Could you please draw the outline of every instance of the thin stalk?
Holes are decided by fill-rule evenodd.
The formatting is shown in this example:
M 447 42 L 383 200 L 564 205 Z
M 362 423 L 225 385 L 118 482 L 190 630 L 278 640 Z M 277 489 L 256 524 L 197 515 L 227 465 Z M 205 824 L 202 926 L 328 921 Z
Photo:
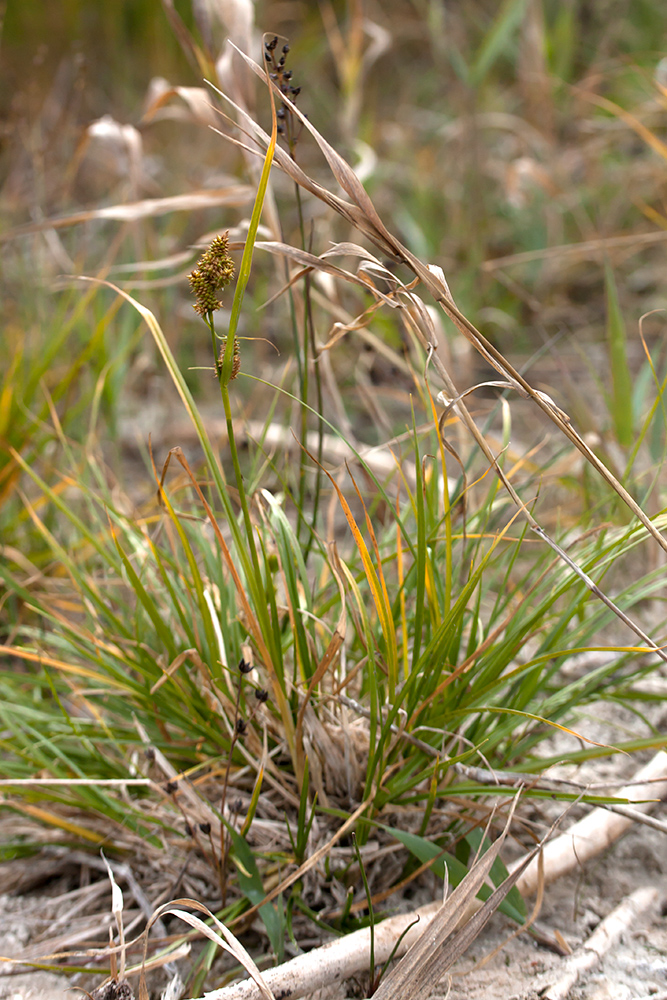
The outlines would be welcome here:
M 315 341 L 315 335 L 310 291 L 311 285 L 310 274 L 306 273 L 304 280 L 304 329 L 302 354 L 299 349 L 301 345 L 297 343 L 296 347 L 299 363 L 301 410 L 301 441 L 307 441 L 307 425 L 309 394 L 309 348 L 314 364 L 317 412 L 321 414 L 323 404 L 322 387 Z M 303 557 L 307 561 L 313 541 L 321 491 L 321 466 L 323 451 L 323 429 L 321 421 L 317 421 L 318 440 L 317 453 L 318 466 L 316 476 L 311 519 L 311 529 L 308 534 Z M 306 453 L 301 451 L 300 458 L 298 500 L 298 520 L 297 537 L 301 542 L 301 529 L 305 522 L 303 512 L 306 496 Z M 295 183 L 295 196 L 302 250 L 306 250 L 306 239 L 302 200 L 299 185 Z M 294 144 L 290 144 L 290 156 L 294 159 Z

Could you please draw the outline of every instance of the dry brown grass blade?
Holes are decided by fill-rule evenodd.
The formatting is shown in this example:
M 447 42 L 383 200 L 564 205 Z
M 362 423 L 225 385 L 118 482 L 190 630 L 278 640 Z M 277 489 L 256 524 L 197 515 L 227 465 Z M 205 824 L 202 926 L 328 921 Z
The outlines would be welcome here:
M 522 395 L 530 397 L 545 414 L 571 442 L 632 511 L 663 550 L 667 552 L 667 540 L 626 489 L 594 453 L 575 429 L 567 416 L 545 394 L 534 389 L 511 364 L 460 312 L 443 286 L 433 285 L 432 280 L 427 286 L 447 314 L 473 345 L 503 376 L 511 381 Z M 424 282 L 424 266 L 410 254 L 413 262 L 406 261 Z M 521 506 L 518 497 L 501 471 L 496 467 L 503 484 L 515 501 Z M 546 539 L 546 534 L 526 510 L 526 515 L 532 528 Z M 439 374 L 447 375 L 437 355 L 434 359 Z M 473 426 L 469 415 L 463 420 L 472 432 Z M 467 412 L 463 406 L 456 406 L 462 416 Z M 430 269 L 425 270 L 431 275 Z
M 225 925 L 203 904 L 194 899 L 179 898 L 161 906 L 156 910 L 144 933 L 144 943 L 148 940 L 147 936 L 151 923 L 158 919 L 164 914 L 176 916 L 233 956 L 246 970 L 254 981 L 264 1000 L 275 1000 L 259 969 L 250 955 L 241 943 Z M 182 905 L 201 913 L 214 924 L 217 931 L 202 919 L 181 909 Z M 140 992 L 147 994 L 144 977 L 142 972 Z
M 446 954 L 448 964 L 455 960 L 478 934 L 490 916 L 498 907 L 516 879 L 513 874 L 482 905 L 475 895 L 487 877 L 511 823 L 513 809 L 504 831 L 488 853 L 482 857 L 444 905 L 428 904 L 411 913 L 395 915 L 378 924 L 374 932 L 376 961 L 381 964 L 397 954 L 417 948 L 422 964 Z M 370 928 L 364 928 L 298 957 L 265 973 L 266 981 L 276 996 L 291 1000 L 349 978 L 368 967 L 370 948 Z M 411 971 L 412 961 L 403 967 L 404 959 L 373 996 L 412 1000 L 420 994 L 414 991 L 415 981 Z M 259 1000 L 259 993 L 251 980 L 246 981 L 208 993 L 205 1000 Z M 429 991 L 436 984 L 440 966 L 430 965 L 424 988 Z M 462 921 L 470 919 L 471 927 L 460 927 Z
M 358 227 L 384 251 L 390 250 L 394 256 L 404 261 L 421 281 L 461 332 L 487 361 L 523 395 L 531 398 L 581 452 L 633 511 L 666 552 L 667 541 L 654 526 L 631 496 L 591 450 L 572 426 L 568 418 L 542 393 L 535 390 L 507 360 L 460 311 L 454 301 L 446 281 L 440 269 L 427 266 L 391 235 L 382 222 L 369 197 L 352 169 L 326 141 L 312 124 L 284 94 L 280 96 L 312 135 L 323 153 L 336 179 L 364 215 L 364 224 Z M 439 375 L 451 386 L 451 380 L 437 353 L 433 359 Z M 255 73 L 264 79 L 263 70 L 246 56 L 245 61 Z M 516 495 L 498 469 L 496 469 L 514 499 Z M 356 214 L 348 212 L 353 206 L 347 206 L 346 216 L 353 222 Z M 471 430 L 470 421 L 464 420 Z M 454 392 L 452 399 L 460 394 Z M 329 201 L 335 209 L 335 203 Z
M 330 989 L 332 985 L 346 980 L 368 968 L 370 941 L 370 928 L 364 928 L 329 942 L 321 947 L 302 953 L 284 964 L 267 970 L 264 974 L 266 982 L 276 995 L 286 1000 L 294 1000 L 324 987 Z M 380 962 L 386 961 L 394 951 L 399 940 L 398 954 L 404 953 L 423 927 L 428 925 L 439 908 L 439 904 L 427 904 L 416 912 L 396 915 L 378 924 L 375 929 L 375 954 Z M 251 979 L 206 993 L 204 1000 L 261 1000 L 259 992 Z
M 640 233 L 611 237 L 602 237 L 598 239 L 537 249 L 495 258 L 485 261 L 482 265 L 482 269 L 489 272 L 502 269 L 507 266 L 541 260 L 563 257 L 579 256 L 601 258 L 608 250 L 644 246 L 664 242 L 667 238 L 667 231 Z
M 373 997 L 377 1000 L 417 1000 L 431 993 L 434 987 L 447 970 L 470 946 L 516 882 L 520 874 L 517 870 L 502 883 L 479 908 L 477 894 L 486 880 L 508 832 L 516 805 L 515 799 L 504 830 L 488 851 L 477 861 L 442 906 L 425 931 L 389 975 L 383 980 Z M 471 909 L 476 910 L 470 918 L 466 918 Z M 540 849 L 536 848 L 532 853 L 530 860 Z M 530 859 L 526 859 L 522 867 L 527 867 Z
M 351 829 L 359 818 L 367 808 L 373 797 L 372 795 L 363 801 L 326 843 L 319 848 L 304 861 L 302 865 L 284 879 L 266 895 L 262 902 L 245 911 L 238 919 L 245 920 L 267 902 L 271 902 L 275 898 L 281 894 L 295 882 L 304 876 L 306 872 L 317 865 L 329 852 L 335 843 Z
M 355 274 L 331 264 L 324 258 L 332 255 L 334 251 L 330 250 L 320 257 L 292 246 L 275 241 L 256 241 L 255 247 L 280 256 L 287 257 L 303 267 L 302 275 L 307 270 L 319 270 L 361 287 L 366 291 L 370 291 L 389 305 L 396 305 L 390 298 L 382 293 L 367 281 Z M 300 274 L 290 281 L 290 285 L 301 276 Z
M 293 180 L 332 208 L 356 228 L 367 235 L 382 251 L 392 257 L 397 258 L 392 237 L 389 243 L 378 230 L 370 224 L 365 213 L 356 206 L 333 194 L 306 174 L 288 154 L 277 144 L 274 153 L 274 162 Z M 261 148 L 266 149 L 269 142 L 269 136 L 246 112 L 229 97 L 212 84 L 210 84 L 217 93 L 234 108 L 240 120 L 246 124 L 245 134 L 251 137 Z M 228 141 L 237 142 L 223 132 L 218 133 Z M 279 98 L 286 103 L 290 103 L 282 93 Z M 241 127 L 236 121 L 231 123 L 236 127 Z
M 396 241 L 383 224 L 372 202 L 356 174 L 343 158 L 321 135 L 304 114 L 284 95 L 276 84 L 272 84 L 277 97 L 286 104 L 315 139 L 325 158 L 336 180 L 364 215 L 366 224 L 375 229 L 377 235 L 386 241 L 390 248 Z M 266 78 L 265 71 L 251 59 L 230 43 L 243 58 L 252 71 L 265 82 Z
M 163 117 L 157 114 L 163 111 L 173 97 L 179 97 L 187 107 L 179 109 L 190 119 L 206 125 L 215 125 L 217 121 L 216 113 L 210 102 L 210 95 L 204 87 L 181 86 L 172 86 L 161 80 L 151 88 L 150 102 L 143 115 L 143 123 L 149 122 L 157 116 Z
M 226 205 L 236 206 L 248 204 L 254 196 L 253 188 L 239 184 L 219 189 L 193 191 L 187 194 L 161 198 L 149 199 L 74 213 L 66 216 L 51 218 L 15 227 L 0 234 L 0 242 L 4 242 L 23 236 L 51 229 L 60 229 L 92 221 L 103 220 L 130 222 L 180 211 L 193 211 Z
M 537 860 L 539 871 L 539 883 L 535 901 L 531 912 L 523 925 L 518 926 L 499 944 L 484 956 L 474 967 L 478 969 L 489 963 L 495 956 L 501 952 L 516 938 L 523 933 L 534 927 L 542 907 L 544 896 L 544 875 L 543 854 L 541 849 L 537 856 Z M 541 939 L 541 943 L 546 943 L 542 931 L 536 929 L 536 940 Z

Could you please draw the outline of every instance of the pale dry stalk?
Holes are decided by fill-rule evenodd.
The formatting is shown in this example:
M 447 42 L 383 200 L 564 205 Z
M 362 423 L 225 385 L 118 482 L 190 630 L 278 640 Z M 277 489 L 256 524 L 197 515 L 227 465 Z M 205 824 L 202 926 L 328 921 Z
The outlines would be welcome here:
M 547 884 L 569 873 L 607 848 L 632 826 L 633 819 L 597 807 L 567 831 L 554 839 L 543 848 L 544 880 Z M 638 771 L 632 784 L 622 788 L 615 794 L 615 798 L 626 798 L 633 804 L 633 808 L 643 813 L 649 811 L 657 800 L 667 797 L 667 752 L 661 751 Z M 517 885 L 523 896 L 533 895 L 538 887 L 538 862 L 533 861 L 518 880 Z M 636 780 L 647 784 L 635 784 Z
M 546 1000 L 565 1000 L 580 977 L 597 965 L 619 940 L 621 936 L 637 925 L 638 919 L 655 905 L 659 894 L 657 889 L 651 885 L 636 890 L 622 901 L 599 925 L 587 941 L 566 960 L 564 969 L 558 980 L 551 987 L 539 989 L 539 993 Z

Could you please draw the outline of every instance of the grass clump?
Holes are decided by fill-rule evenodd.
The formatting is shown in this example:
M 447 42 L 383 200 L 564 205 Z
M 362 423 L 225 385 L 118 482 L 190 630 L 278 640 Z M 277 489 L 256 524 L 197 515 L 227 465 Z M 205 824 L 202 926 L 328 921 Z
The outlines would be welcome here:
M 266 85 L 271 104 L 271 127 L 266 132 L 233 87 L 220 88 L 256 186 L 253 211 L 240 230 L 209 238 L 189 279 L 197 313 L 209 329 L 194 352 L 221 398 L 223 425 L 213 432 L 208 388 L 199 400 L 155 313 L 138 295 L 102 278 L 83 297 L 106 296 L 109 286 L 138 314 L 193 430 L 190 448 L 171 442 L 162 462 L 149 452 L 152 497 L 131 497 L 111 476 L 92 428 L 84 439 L 58 418 L 57 406 L 27 421 L 24 412 L 49 364 L 34 369 L 20 406 L 24 429 L 9 441 L 5 485 L 14 531 L 26 530 L 31 559 L 8 543 L 1 571 L 7 594 L 0 680 L 8 860 L 50 845 L 101 847 L 145 872 L 155 906 L 177 893 L 201 900 L 229 927 L 244 928 L 257 913 L 274 959 L 317 927 L 343 934 L 373 919 L 373 909 L 429 871 L 459 884 L 479 849 L 487 849 L 491 808 L 508 805 L 516 790 L 496 779 L 506 769 L 533 776 L 524 795 L 553 799 L 553 786 L 541 785 L 545 738 L 562 737 L 561 764 L 665 743 L 643 710 L 653 696 L 643 683 L 666 654 L 643 618 L 662 585 L 661 567 L 642 565 L 648 544 L 664 548 L 665 520 L 655 459 L 664 454 L 663 376 L 647 348 L 646 369 L 655 384 L 655 402 L 647 409 L 632 399 L 626 337 L 612 268 L 606 268 L 613 438 L 596 448 L 565 412 L 469 320 L 453 299 L 443 271 L 410 251 L 384 221 L 351 167 L 295 104 L 285 45 L 269 35 L 261 67 L 236 48 L 235 87 L 246 69 Z M 256 368 L 250 343 L 238 348 L 249 327 L 251 265 L 258 250 L 279 260 L 277 288 L 268 309 L 286 298 L 293 356 L 275 378 Z M 373 428 L 355 418 L 332 358 L 336 344 L 355 335 L 390 367 L 396 385 L 383 401 L 370 380 L 355 382 Z M 462 52 L 448 52 L 466 86 L 481 100 L 488 74 L 506 57 L 525 4 L 508 3 L 464 66 Z M 644 724 L 641 738 L 587 736 L 585 711 L 600 698 L 631 705 Z M 446 319 L 487 365 L 483 380 L 462 390 L 454 381 Z M 296 240 L 282 238 L 275 198 L 282 181 L 269 185 L 274 166 L 295 185 Z M 353 46 L 338 64 L 349 85 L 344 127 L 349 138 L 356 118 Z M 596 482 L 612 513 L 607 521 L 579 502 L 585 475 Z M 307 133 L 323 155 L 339 188 L 330 190 L 303 150 Z M 548 441 L 521 455 L 512 442 L 537 423 Z M 193 995 L 203 990 L 214 952 L 203 951 L 190 982 Z M 118 355 L 97 370 L 93 405 L 99 405 Z M 564 670 L 576 655 L 603 653 L 583 675 Z M 334 213 L 321 236 L 307 227 L 322 205 Z M 236 251 L 242 251 L 230 312 L 217 297 L 233 281 Z M 117 305 L 103 315 L 96 337 L 111 337 Z M 502 905 L 519 922 L 526 916 L 516 892 Z M 19 353 L 6 386 L 18 386 Z M 491 390 L 494 402 L 478 407 L 474 400 Z M 50 460 L 46 440 L 57 445 L 59 461 Z M 491 874 L 497 884 L 507 872 L 501 864 Z

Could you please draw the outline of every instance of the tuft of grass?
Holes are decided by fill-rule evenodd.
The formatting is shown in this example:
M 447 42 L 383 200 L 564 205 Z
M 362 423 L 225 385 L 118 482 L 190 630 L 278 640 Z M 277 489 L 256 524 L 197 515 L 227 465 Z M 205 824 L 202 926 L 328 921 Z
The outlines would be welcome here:
M 6 538 L 0 572 L 6 591 L 0 676 L 4 810 L 17 819 L 5 857 L 36 851 L 44 841 L 142 858 L 167 881 L 177 875 L 221 923 L 243 929 L 258 914 L 273 961 L 306 925 L 345 932 L 377 918 L 381 904 L 417 878 L 446 878 L 500 904 L 500 896 L 470 875 L 476 853 L 483 854 L 498 893 L 507 873 L 490 842 L 517 790 L 494 781 L 499 768 L 536 776 L 522 795 L 568 801 L 580 795 L 542 782 L 546 767 L 666 743 L 649 720 L 653 692 L 643 683 L 666 656 L 647 609 L 661 596 L 663 572 L 644 552 L 663 546 L 666 525 L 659 468 L 665 449 L 664 364 L 644 339 L 646 402 L 632 389 L 628 334 L 617 302 L 615 270 L 606 270 L 612 421 L 616 442 L 630 455 L 620 474 L 612 445 L 594 451 L 577 424 L 495 340 L 482 334 L 455 301 L 442 269 L 411 251 L 388 225 L 347 161 L 295 104 L 270 35 L 261 68 L 237 49 L 234 78 L 216 90 L 232 115 L 256 190 L 251 217 L 224 239 L 225 277 L 231 279 L 231 253 L 242 251 L 230 312 L 218 309 L 216 277 L 192 335 L 202 391 L 172 345 L 171 314 L 146 305 L 149 295 L 99 277 L 84 293 L 59 290 L 57 337 L 13 347 L 0 394 L 0 415 L 8 455 L 0 484 Z M 155 446 L 143 476 L 153 497 L 137 502 L 111 476 L 95 432 L 101 408 L 119 412 L 122 372 L 147 328 L 150 347 L 180 400 L 194 443 Z M 507 0 L 475 44 L 449 46 L 473 118 L 511 61 L 525 4 Z M 255 365 L 254 280 L 274 280 L 262 332 L 273 336 L 271 315 L 290 325 L 294 356 L 281 368 Z M 346 142 L 362 127 L 361 88 L 370 87 L 362 18 L 351 18 L 344 78 Z M 586 713 L 601 698 L 633 707 L 641 735 L 591 737 Z M 272 129 L 267 133 L 238 94 L 244 64 L 268 87 Z M 462 339 L 495 374 L 457 386 L 447 350 Z M 356 354 L 349 370 L 335 353 L 340 341 L 356 337 L 391 374 L 380 391 Z M 184 47 L 200 66 L 214 61 L 169 9 Z M 203 952 L 191 978 L 195 995 L 208 985 L 214 949 Z M 564 30 L 561 16 L 542 25 L 544 59 Z M 484 227 L 471 227 L 469 243 L 478 262 L 489 249 Z M 155 114 L 175 96 L 201 109 L 201 95 L 175 90 L 155 100 Z M 497 288 L 483 303 L 510 318 L 516 309 Z M 512 889 L 501 905 L 519 923 L 526 919 L 521 900 Z M 579 501 L 589 481 L 595 482 L 601 507 L 589 510 Z M 584 674 L 570 671 L 574 656 L 603 653 Z M 332 191 L 313 162 L 317 148 L 337 185 Z M 519 446 L 537 426 L 548 442 L 529 450 Z M 295 238 L 280 234 L 275 200 L 292 225 Z M 282 196 L 280 170 L 296 188 L 294 202 Z M 267 278 L 262 251 L 279 261 L 275 278 Z M 401 205 L 406 227 L 416 211 L 412 194 Z M 189 917 L 214 945 L 221 936 Z M 286 146 L 278 142 L 278 122 L 288 123 Z M 81 414 L 91 409 L 88 433 L 81 433 Z M 344 37 L 328 24 L 334 50 Z M 219 392 L 217 423 L 208 409 Z

